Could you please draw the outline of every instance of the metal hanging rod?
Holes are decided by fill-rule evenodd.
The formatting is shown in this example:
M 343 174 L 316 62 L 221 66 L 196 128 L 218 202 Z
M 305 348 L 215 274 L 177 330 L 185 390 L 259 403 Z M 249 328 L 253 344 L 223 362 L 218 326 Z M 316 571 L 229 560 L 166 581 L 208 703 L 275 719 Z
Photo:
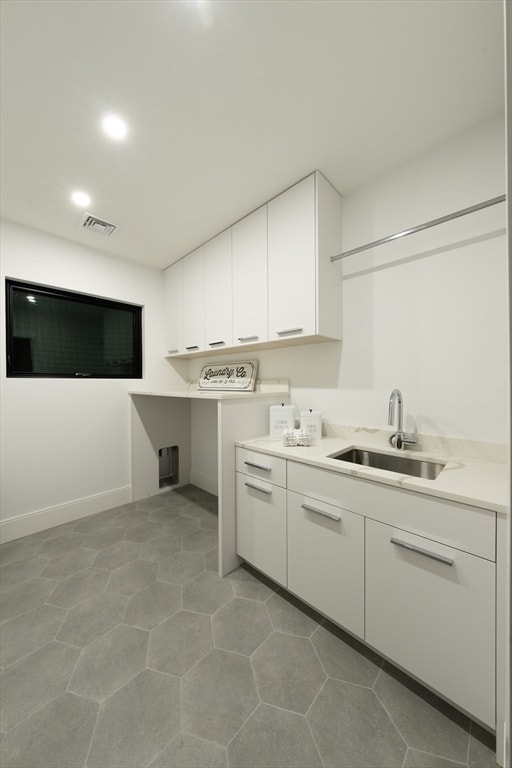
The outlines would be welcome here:
M 394 240 L 426 229 L 446 222 L 505 201 L 507 196 L 504 194 L 499 196 L 435 219 L 428 222 L 366 244 L 330 257 L 332 262 L 381 245 Z

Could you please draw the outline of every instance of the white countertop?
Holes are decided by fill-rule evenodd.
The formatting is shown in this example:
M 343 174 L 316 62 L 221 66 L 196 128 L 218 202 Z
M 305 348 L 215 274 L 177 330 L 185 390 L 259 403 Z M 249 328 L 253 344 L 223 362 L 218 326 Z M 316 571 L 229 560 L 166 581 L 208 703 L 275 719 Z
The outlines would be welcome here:
M 127 393 L 131 396 L 141 396 L 164 397 L 175 398 L 219 400 L 255 399 L 282 396 L 285 401 L 289 396 L 288 392 L 268 392 L 256 391 L 252 392 L 238 391 L 193 390 L 187 391 L 182 390 L 176 391 L 138 391 L 134 390 Z
M 330 455 L 354 447 L 389 453 L 399 453 L 389 446 L 385 448 L 376 444 L 369 438 L 360 440 L 325 437 L 309 447 L 283 447 L 282 442 L 267 437 L 237 442 L 238 446 L 329 470 L 410 490 L 495 511 L 503 515 L 508 513 L 508 468 L 506 463 L 492 462 L 470 458 L 444 457 L 440 455 L 414 450 L 400 451 L 400 455 L 447 463 L 435 480 L 424 479 L 329 458 Z

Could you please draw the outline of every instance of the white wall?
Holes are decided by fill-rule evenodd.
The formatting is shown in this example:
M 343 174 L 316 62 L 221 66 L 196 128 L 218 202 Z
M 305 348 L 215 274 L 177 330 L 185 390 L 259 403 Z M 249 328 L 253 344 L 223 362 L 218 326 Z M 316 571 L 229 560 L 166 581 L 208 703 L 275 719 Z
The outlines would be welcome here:
M 2 224 L 2 276 L 21 279 L 143 305 L 144 347 L 144 380 L 90 380 L 5 378 L 5 299 L 2 279 L 0 350 L 1 372 L 1 516 L 4 533 L 14 530 L 19 535 L 130 500 L 130 478 L 129 389 L 179 389 L 185 385 L 179 371 L 168 366 L 162 355 L 163 345 L 162 327 L 163 283 L 161 272 L 107 256 L 4 220 Z
M 292 400 L 300 408 L 319 408 L 332 424 L 387 428 L 387 401 L 394 386 L 403 390 L 406 410 L 405 428 L 428 435 L 502 443 L 508 442 L 508 315 L 505 207 L 504 203 L 343 260 L 343 342 L 272 350 L 236 356 L 259 360 L 259 378 L 291 378 Z M 344 251 L 505 193 L 505 147 L 503 117 L 480 126 L 407 164 L 344 199 L 343 228 Z M 190 378 L 196 378 L 204 359 L 190 363 Z

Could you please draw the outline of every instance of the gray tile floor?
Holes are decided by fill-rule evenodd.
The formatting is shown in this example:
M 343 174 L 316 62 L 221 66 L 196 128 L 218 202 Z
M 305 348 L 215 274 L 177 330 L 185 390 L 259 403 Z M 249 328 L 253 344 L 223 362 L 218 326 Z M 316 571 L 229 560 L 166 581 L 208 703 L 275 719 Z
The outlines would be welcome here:
M 2 768 L 146 767 L 173 768 L 269 767 L 398 768 L 495 768 L 492 737 L 271 583 L 244 566 L 222 580 L 217 575 L 217 499 L 191 485 L 2 545 L 0 575 L 0 743 Z

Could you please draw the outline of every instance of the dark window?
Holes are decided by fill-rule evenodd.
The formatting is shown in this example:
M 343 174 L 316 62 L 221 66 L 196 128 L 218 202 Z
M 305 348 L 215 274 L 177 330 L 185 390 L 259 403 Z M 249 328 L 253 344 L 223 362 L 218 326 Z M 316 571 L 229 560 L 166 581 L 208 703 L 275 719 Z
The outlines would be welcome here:
M 34 377 L 142 378 L 142 307 L 33 284 L 6 279 L 7 377 Z

